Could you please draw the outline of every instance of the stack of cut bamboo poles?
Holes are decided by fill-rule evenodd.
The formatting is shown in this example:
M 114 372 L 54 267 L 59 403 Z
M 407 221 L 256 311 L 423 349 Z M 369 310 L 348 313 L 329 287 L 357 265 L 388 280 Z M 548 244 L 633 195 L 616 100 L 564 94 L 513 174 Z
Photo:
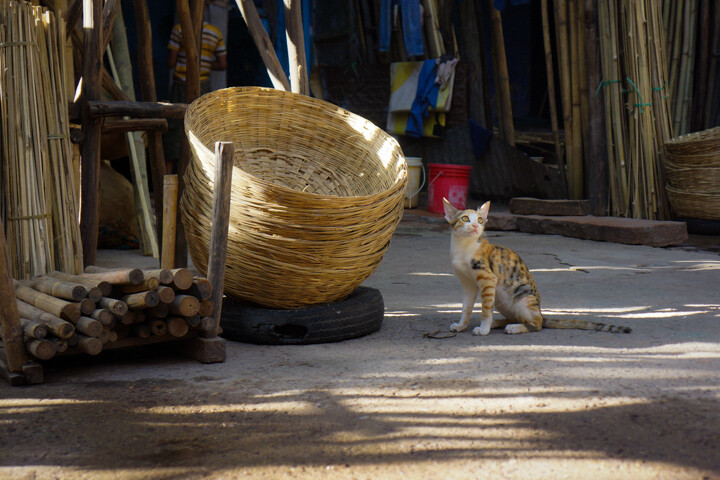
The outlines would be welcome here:
M 29 280 L 15 281 L 15 291 L 28 353 L 40 360 L 47 360 L 59 353 L 82 353 L 95 355 L 106 349 L 201 335 L 211 323 L 216 304 L 211 300 L 212 287 L 206 278 L 193 276 L 186 268 L 149 270 L 133 269 L 109 270 L 97 267 L 87 267 L 85 273 L 74 275 L 56 271 Z
M 0 214 L 5 228 L 14 276 L 23 279 L 46 273 L 54 269 L 76 273 L 82 270 L 82 250 L 78 220 L 78 204 L 72 166 L 73 149 L 70 140 L 65 78 L 65 42 L 64 23 L 57 20 L 52 12 L 40 7 L 34 7 L 27 3 L 3 0 L 1 4 L 0 51 L 1 90 L 0 103 L 1 129 L 0 194 L 3 200 Z
M 664 142 L 672 136 L 667 86 L 668 81 L 665 43 L 661 4 L 652 0 L 630 0 L 624 3 L 613 0 L 600 0 L 598 4 L 599 27 L 600 31 L 603 80 L 597 92 L 604 96 L 610 180 L 610 194 L 611 212 L 618 216 L 651 219 L 665 219 L 669 217 L 669 210 L 665 193 L 662 166 Z

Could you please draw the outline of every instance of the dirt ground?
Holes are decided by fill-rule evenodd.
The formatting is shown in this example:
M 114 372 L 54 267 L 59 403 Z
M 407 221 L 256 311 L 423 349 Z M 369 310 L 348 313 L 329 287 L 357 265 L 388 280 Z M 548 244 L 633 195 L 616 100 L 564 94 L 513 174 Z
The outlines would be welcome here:
M 408 215 L 399 227 L 382 265 L 364 284 L 381 289 L 387 310 L 382 328 L 370 336 L 338 343 L 306 346 L 258 346 L 228 341 L 226 363 L 202 365 L 161 347 L 56 361 L 45 366 L 45 384 L 25 387 L 0 386 L 0 479 L 267 479 L 292 478 L 373 479 L 563 479 L 720 479 L 720 254 L 691 248 L 660 249 L 509 232 L 489 232 L 490 240 L 515 249 L 532 268 L 547 316 L 585 318 L 632 326 L 632 335 L 557 329 L 511 336 L 495 330 L 487 337 L 474 337 L 468 332 L 442 339 L 426 338 L 425 333 L 449 333 L 448 325 L 459 318 L 461 294 L 448 260 L 449 233 L 443 224 Z M 101 252 L 99 264 L 153 266 L 153 261 L 133 253 Z

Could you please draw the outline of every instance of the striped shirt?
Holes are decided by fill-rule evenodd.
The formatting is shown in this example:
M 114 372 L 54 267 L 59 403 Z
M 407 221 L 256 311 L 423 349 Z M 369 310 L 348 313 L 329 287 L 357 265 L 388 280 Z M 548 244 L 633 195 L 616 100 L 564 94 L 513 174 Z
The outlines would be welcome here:
M 214 56 L 226 55 L 226 48 L 224 43 L 222 34 L 219 29 L 208 23 L 203 23 L 202 42 L 200 65 L 200 81 L 207 81 L 209 77 Z M 186 82 L 187 64 L 186 54 L 182 46 L 182 34 L 180 25 L 178 24 L 173 28 L 167 48 L 178 52 L 178 57 L 174 72 L 174 78 L 182 82 Z

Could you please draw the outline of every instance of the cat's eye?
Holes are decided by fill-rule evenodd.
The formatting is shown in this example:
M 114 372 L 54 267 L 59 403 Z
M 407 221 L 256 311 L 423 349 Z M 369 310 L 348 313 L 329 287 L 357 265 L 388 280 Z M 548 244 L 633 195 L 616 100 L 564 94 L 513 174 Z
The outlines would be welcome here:
M 481 218 L 478 218 L 477 223 L 479 224 L 483 224 L 484 222 L 485 221 Z
M 461 219 L 463 222 L 469 222 L 469 218 L 466 214 L 465 216 L 462 216 Z

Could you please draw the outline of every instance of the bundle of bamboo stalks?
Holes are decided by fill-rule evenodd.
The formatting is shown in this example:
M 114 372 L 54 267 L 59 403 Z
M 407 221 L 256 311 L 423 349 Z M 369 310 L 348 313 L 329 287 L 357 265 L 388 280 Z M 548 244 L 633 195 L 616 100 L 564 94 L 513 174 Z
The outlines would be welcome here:
M 66 88 L 64 23 L 58 20 L 52 12 L 40 7 L 32 7 L 30 3 L 2 0 L 0 15 L 0 119 L 0 141 L 2 145 L 0 167 L 0 195 L 3 199 L 0 214 L 3 221 L 16 278 L 24 279 L 43 274 L 54 269 L 77 273 L 82 271 L 82 250 L 78 220 L 78 204 L 72 165 L 73 150 L 70 139 Z
M 652 219 L 665 219 L 669 217 L 669 210 L 664 188 L 662 167 L 665 141 L 672 137 L 669 98 L 667 88 L 668 81 L 665 43 L 661 4 L 652 0 L 631 0 L 623 3 L 612 0 L 600 0 L 598 5 L 603 81 L 598 87 L 598 94 L 604 95 L 610 181 L 610 200 L 612 214 L 619 216 Z
M 676 135 L 682 135 L 690 131 L 691 111 L 695 71 L 696 37 L 696 26 L 698 22 L 698 0 L 673 1 L 669 0 L 664 0 L 662 7 L 662 18 L 667 40 L 667 55 L 669 63 L 669 78 L 667 88 L 672 94 L 672 113 L 673 129 Z
M 211 299 L 212 287 L 206 278 L 196 277 L 186 268 L 149 270 L 131 269 L 109 270 L 97 267 L 87 267 L 85 273 L 75 275 L 54 271 L 30 280 L 14 281 L 16 297 L 28 353 L 40 360 L 47 360 L 59 353 L 83 353 L 95 355 L 106 349 L 200 335 L 212 321 L 215 305 Z

